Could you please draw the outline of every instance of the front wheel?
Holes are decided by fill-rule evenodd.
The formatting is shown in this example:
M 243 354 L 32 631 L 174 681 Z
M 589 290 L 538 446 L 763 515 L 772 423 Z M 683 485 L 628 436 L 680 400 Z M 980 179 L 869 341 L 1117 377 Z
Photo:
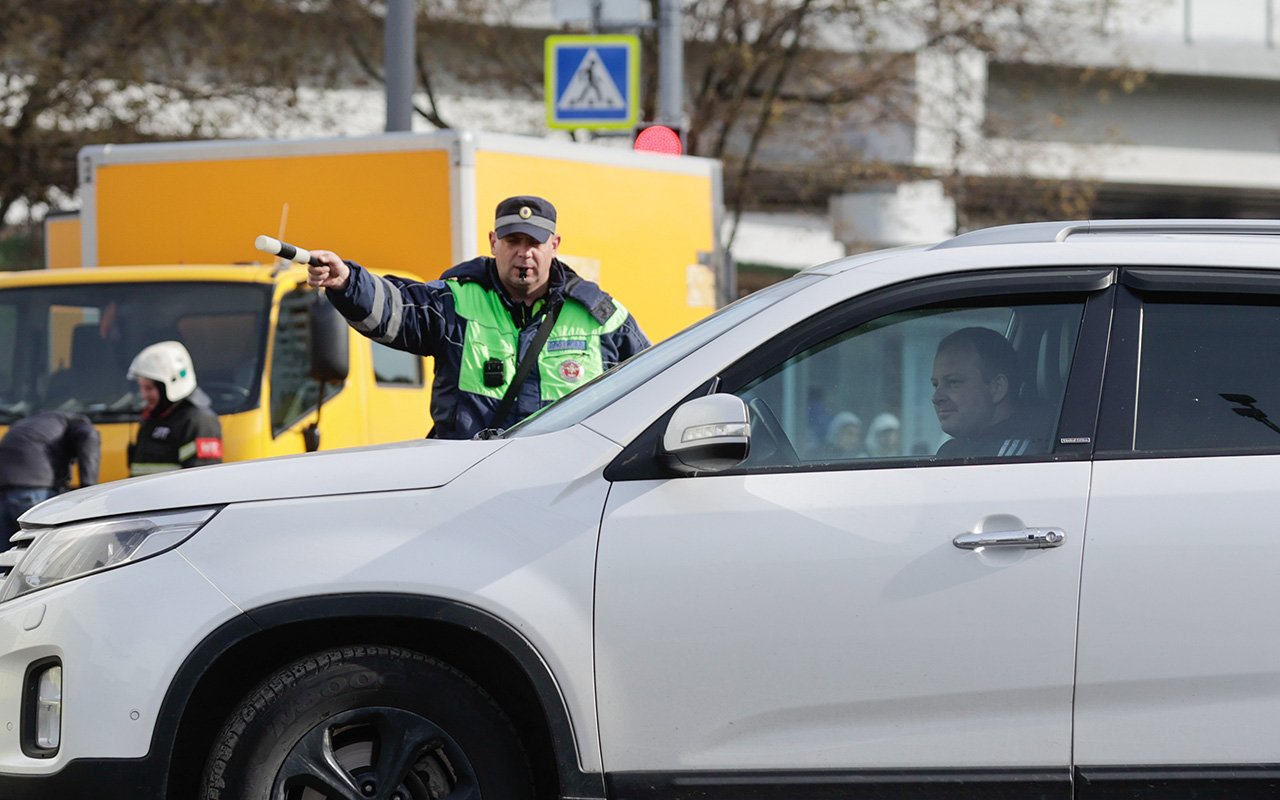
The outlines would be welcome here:
M 310 655 L 287 666 L 265 681 L 238 706 L 219 735 L 206 766 L 201 796 L 208 800 L 524 800 L 533 798 L 533 782 L 527 757 L 509 720 L 484 690 L 456 669 L 425 655 L 404 649 L 376 646 L 352 646 Z

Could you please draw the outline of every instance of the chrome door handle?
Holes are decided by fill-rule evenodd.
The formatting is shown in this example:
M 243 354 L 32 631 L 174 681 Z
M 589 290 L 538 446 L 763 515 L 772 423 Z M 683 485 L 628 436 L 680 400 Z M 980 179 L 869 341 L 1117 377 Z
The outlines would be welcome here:
M 953 544 L 958 548 L 972 550 L 989 547 L 996 548 L 1018 548 L 1041 549 L 1061 546 L 1065 539 L 1065 533 L 1059 528 L 1027 528 L 1020 530 L 960 534 L 953 539 Z

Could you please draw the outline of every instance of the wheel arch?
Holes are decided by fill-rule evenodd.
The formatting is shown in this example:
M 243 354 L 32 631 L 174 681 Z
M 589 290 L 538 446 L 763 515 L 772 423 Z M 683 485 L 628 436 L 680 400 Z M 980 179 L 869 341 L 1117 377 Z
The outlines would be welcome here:
M 310 652 L 342 644 L 379 644 L 400 646 L 442 659 L 465 673 L 489 692 L 517 726 L 533 763 L 539 796 L 604 798 L 603 776 L 580 769 L 574 727 L 557 682 L 537 650 L 514 628 L 489 612 L 453 600 L 404 594 L 362 593 L 297 598 L 249 610 L 215 630 L 188 655 L 168 688 L 154 732 L 151 753 L 169 764 L 166 796 L 175 799 L 193 796 L 210 744 L 235 704 L 272 671 Z

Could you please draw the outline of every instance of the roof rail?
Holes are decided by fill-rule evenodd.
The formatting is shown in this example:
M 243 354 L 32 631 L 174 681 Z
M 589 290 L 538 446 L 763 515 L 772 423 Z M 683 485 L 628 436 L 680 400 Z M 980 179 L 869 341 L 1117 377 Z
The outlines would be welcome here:
M 1280 220 L 1185 219 L 1156 219 L 1152 220 L 1098 220 L 1066 225 L 1057 234 L 1056 241 L 1064 241 L 1072 235 L 1104 233 L 1183 234 L 1267 235 L 1280 237 Z
M 998 244 L 1063 242 L 1071 236 L 1105 234 L 1200 234 L 1280 236 L 1280 220 L 1186 219 L 1110 219 L 1027 223 L 994 227 L 965 233 L 939 243 L 930 249 L 939 249 Z

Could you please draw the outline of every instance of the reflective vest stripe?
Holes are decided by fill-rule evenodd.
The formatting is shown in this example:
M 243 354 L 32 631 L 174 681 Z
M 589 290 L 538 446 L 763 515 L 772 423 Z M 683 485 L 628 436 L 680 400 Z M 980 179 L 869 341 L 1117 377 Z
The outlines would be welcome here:
M 134 463 L 130 465 L 130 476 L 137 476 L 146 475 L 178 470 L 182 468 L 180 463 Z

